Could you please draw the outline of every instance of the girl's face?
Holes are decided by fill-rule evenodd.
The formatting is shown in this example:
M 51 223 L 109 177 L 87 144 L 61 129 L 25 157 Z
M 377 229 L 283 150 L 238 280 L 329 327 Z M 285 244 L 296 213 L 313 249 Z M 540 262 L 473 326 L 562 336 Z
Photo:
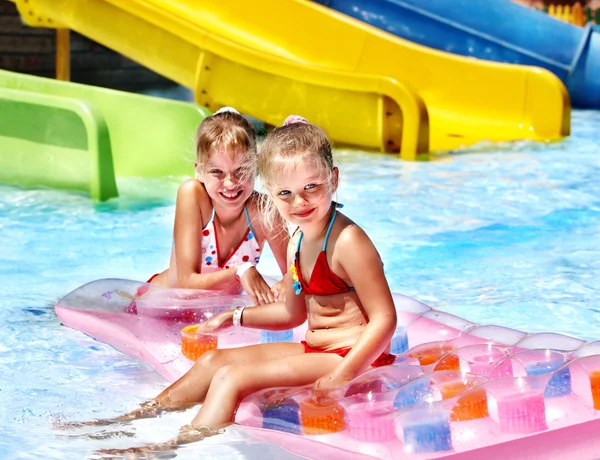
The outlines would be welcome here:
M 332 177 L 324 174 L 321 168 L 316 165 L 301 165 L 297 168 L 290 168 L 280 172 L 275 175 L 271 192 L 277 208 L 282 217 L 289 222 L 305 230 L 314 225 L 322 226 L 322 220 L 328 217 L 334 193 L 337 188 L 338 178 L 338 169 L 334 168 Z
M 213 202 L 213 207 L 217 204 L 226 207 L 232 207 L 243 206 L 252 193 L 254 185 L 254 179 L 247 169 L 247 152 L 211 151 L 204 167 L 200 166 L 200 177 L 210 198 Z

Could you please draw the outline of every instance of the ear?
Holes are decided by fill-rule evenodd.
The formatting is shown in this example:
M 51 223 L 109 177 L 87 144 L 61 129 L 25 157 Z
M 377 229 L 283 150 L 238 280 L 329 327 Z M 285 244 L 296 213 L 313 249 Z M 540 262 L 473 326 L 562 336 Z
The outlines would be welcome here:
M 335 193 L 336 192 L 339 185 L 339 169 L 336 167 L 335 166 L 332 170 L 332 184 L 333 190 L 331 190 Z
M 198 168 L 198 163 L 196 160 L 194 163 L 195 178 L 201 182 L 203 182 L 203 171 L 200 171 Z

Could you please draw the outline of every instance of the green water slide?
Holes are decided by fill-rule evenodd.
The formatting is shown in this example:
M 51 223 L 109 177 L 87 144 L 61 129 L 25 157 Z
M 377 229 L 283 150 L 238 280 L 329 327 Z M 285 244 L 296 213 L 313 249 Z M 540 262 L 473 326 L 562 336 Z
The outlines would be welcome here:
M 116 177 L 155 177 L 192 174 L 194 156 L 194 137 L 197 126 L 211 112 L 193 104 L 37 77 L 0 70 L 0 182 L 29 187 L 48 187 L 87 192 L 95 199 L 104 200 L 118 196 Z

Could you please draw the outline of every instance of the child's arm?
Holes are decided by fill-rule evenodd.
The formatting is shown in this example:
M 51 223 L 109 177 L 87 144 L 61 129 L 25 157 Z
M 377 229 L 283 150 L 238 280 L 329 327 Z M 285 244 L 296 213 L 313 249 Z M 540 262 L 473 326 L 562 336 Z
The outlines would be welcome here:
M 202 204 L 206 200 L 210 201 L 203 186 L 198 181 L 191 179 L 186 181 L 180 186 L 177 196 L 174 227 L 174 233 L 177 280 L 177 287 L 181 288 L 202 289 L 212 290 L 225 288 L 235 281 L 237 266 L 211 273 L 201 273 L 201 251 L 202 231 L 204 223 L 211 217 L 202 215 Z
M 368 323 L 363 330 L 358 340 L 347 355 L 330 375 L 324 377 L 337 384 L 351 380 L 371 365 L 381 354 L 389 344 L 395 332 L 397 321 L 397 317 L 393 299 L 383 269 L 382 263 L 378 253 L 372 242 L 363 230 L 354 224 L 343 230 L 337 240 L 334 251 L 334 258 L 346 273 L 355 289 L 368 319 Z M 321 378 L 316 386 L 327 386 L 327 382 L 321 382 Z
M 293 286 L 294 281 L 288 272 L 282 281 L 286 287 L 286 301 L 274 303 L 269 305 L 263 305 L 247 308 L 243 312 L 241 325 L 245 327 L 272 330 L 283 330 L 295 328 L 303 324 L 307 318 L 307 312 L 304 293 L 296 295 Z M 293 252 L 296 246 L 290 243 L 291 250 L 290 265 L 293 258 Z
M 287 250 L 290 238 L 289 231 L 286 223 L 277 212 L 272 226 L 267 226 L 259 208 L 260 200 L 264 199 L 264 195 L 256 194 L 248 201 L 252 204 L 249 208 L 253 226 L 262 240 L 267 242 L 276 260 L 284 279 L 274 284 L 271 288 L 275 301 L 285 302 L 286 296 L 286 278 L 291 279 L 291 273 L 288 272 L 287 254 Z
M 290 241 L 290 235 L 286 224 L 282 217 L 278 214 L 277 214 L 275 223 L 273 227 L 270 231 L 266 231 L 265 238 L 270 247 L 277 262 L 280 268 L 282 275 L 287 276 L 290 263 L 288 260 L 288 254 L 287 254 Z
M 293 281 L 292 277 L 286 275 L 282 281 L 286 286 L 286 301 L 244 308 L 240 324 L 244 327 L 270 330 L 283 330 L 295 328 L 303 324 L 307 318 L 307 313 L 304 292 L 296 296 L 293 286 Z M 197 331 L 206 332 L 210 332 L 219 330 L 232 325 L 233 311 L 228 311 L 219 314 L 204 323 L 201 324 Z M 290 241 L 288 248 L 288 260 L 291 266 L 294 256 L 296 245 L 296 241 Z
M 292 329 L 301 325 L 307 320 L 306 308 L 301 309 L 295 308 L 286 301 L 250 307 L 246 307 L 243 311 L 241 322 L 241 326 L 249 328 L 278 331 Z M 215 332 L 233 325 L 233 319 L 234 309 L 218 314 L 198 327 L 197 332 L 207 333 L 211 332 Z
M 260 237 L 268 243 L 271 250 L 284 277 L 288 271 L 289 264 L 287 262 L 287 251 L 290 238 L 289 231 L 286 223 L 278 212 L 275 214 L 272 226 L 267 225 L 260 209 L 260 202 L 265 199 L 264 195 L 256 193 L 248 199 L 248 207 L 252 222 L 253 227 L 257 232 Z
M 288 286 L 293 284 L 292 276 L 288 269 L 289 265 L 287 252 L 290 241 L 290 234 L 286 223 L 281 216 L 277 212 L 275 225 L 271 231 L 267 231 L 266 236 L 267 241 L 280 268 L 283 278 L 281 281 L 272 286 L 271 290 L 274 294 L 275 300 L 285 302 L 287 298 L 287 292 Z
M 303 324 L 307 318 L 307 312 L 304 293 L 296 294 L 293 287 L 294 281 L 288 271 L 281 282 L 285 283 L 286 293 L 286 298 L 285 302 L 280 302 L 270 305 L 264 305 L 248 308 L 244 310 L 242 317 L 241 325 L 245 327 L 272 330 L 284 330 L 294 328 Z M 291 239 L 288 238 L 286 262 L 288 267 L 292 265 L 294 258 L 299 234 Z

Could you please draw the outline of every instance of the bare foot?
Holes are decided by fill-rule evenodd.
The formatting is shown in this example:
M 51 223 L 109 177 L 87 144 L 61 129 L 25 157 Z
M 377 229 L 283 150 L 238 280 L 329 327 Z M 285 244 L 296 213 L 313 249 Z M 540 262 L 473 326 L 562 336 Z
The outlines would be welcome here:
M 57 430 L 72 430 L 92 426 L 96 427 L 107 426 L 115 424 L 120 422 L 113 419 L 106 419 L 102 420 L 94 420 L 82 422 L 64 422 L 59 420 L 55 420 L 52 424 L 52 427 Z
M 69 422 L 55 421 L 52 426 L 56 429 L 65 430 L 76 429 L 91 426 L 106 426 L 125 423 L 140 419 L 152 418 L 160 416 L 163 412 L 169 412 L 186 410 L 198 404 L 199 403 L 177 403 L 161 404 L 155 400 L 152 400 L 141 404 L 138 408 L 131 412 L 114 418 L 94 420 L 82 422 Z
M 118 438 L 131 438 L 135 437 L 135 432 L 131 431 L 115 431 L 102 430 L 92 433 L 85 433 L 74 435 L 58 435 L 58 436 L 71 439 L 76 439 L 85 438 L 95 440 L 102 440 Z
M 208 437 L 210 437 L 221 434 L 225 432 L 224 428 L 219 429 L 215 429 L 205 426 L 195 427 L 191 425 L 184 425 L 181 429 L 176 441 L 178 445 L 186 444 L 198 441 Z
M 174 451 L 182 445 L 200 441 L 208 437 L 224 433 L 225 429 L 212 429 L 206 426 L 196 427 L 189 425 L 185 425 L 181 429 L 179 434 L 176 439 L 162 443 L 152 444 L 124 449 L 104 449 L 96 451 L 101 454 L 118 455 L 120 456 L 128 454 L 145 454 L 153 452 L 163 452 Z
M 176 450 L 176 447 L 166 443 L 161 444 L 150 445 L 135 447 L 124 449 L 103 449 L 96 451 L 101 454 L 105 454 L 117 456 L 116 458 L 120 458 L 128 454 L 146 454 L 154 452 L 163 452 L 172 451 Z

